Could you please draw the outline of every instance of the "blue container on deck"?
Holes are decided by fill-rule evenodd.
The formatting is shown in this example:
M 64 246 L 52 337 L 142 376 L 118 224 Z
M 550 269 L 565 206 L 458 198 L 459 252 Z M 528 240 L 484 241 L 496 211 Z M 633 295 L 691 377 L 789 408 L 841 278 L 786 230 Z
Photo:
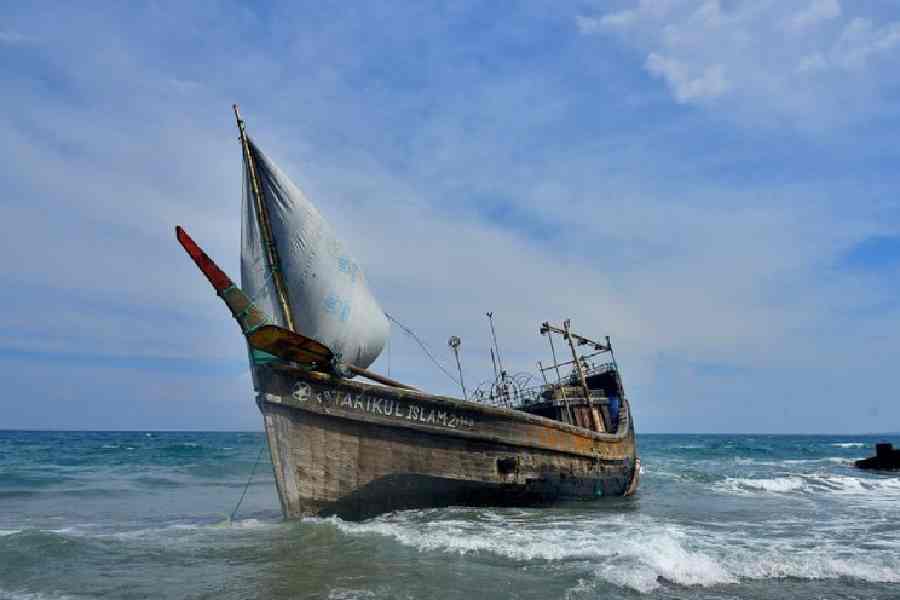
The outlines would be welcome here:
M 618 428 L 620 401 L 617 395 L 609 395 L 609 406 L 610 418 L 612 426 L 612 431 L 617 431 Z

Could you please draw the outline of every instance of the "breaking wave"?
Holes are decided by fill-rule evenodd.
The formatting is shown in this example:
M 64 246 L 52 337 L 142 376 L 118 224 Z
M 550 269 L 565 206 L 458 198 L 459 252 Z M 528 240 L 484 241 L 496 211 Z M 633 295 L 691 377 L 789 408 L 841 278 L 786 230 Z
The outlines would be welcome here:
M 9 591 L 0 589 L 0 600 L 74 600 L 77 598 L 80 600 L 86 600 L 88 597 L 82 595 L 76 596 L 78 597 L 65 594 L 50 594 L 22 591 Z
M 420 551 L 434 551 L 465 555 L 491 554 L 523 563 L 546 562 L 587 571 L 574 574 L 583 588 L 590 579 L 645 593 L 651 592 L 667 582 L 684 586 L 705 586 L 734 584 L 744 579 L 827 579 L 848 578 L 877 583 L 900 583 L 900 557 L 896 554 L 874 556 L 858 550 L 811 544 L 809 539 L 794 539 L 780 543 L 725 534 L 713 536 L 707 531 L 659 523 L 646 518 L 630 521 L 623 516 L 577 523 L 544 522 L 527 524 L 499 516 L 496 520 L 453 518 L 442 520 L 422 520 L 422 511 L 409 511 L 359 524 L 334 519 L 328 520 L 344 533 L 353 536 L 383 535 Z
M 841 475 L 821 474 L 806 475 L 801 474 L 770 478 L 728 478 L 713 485 L 716 490 L 740 494 L 764 492 L 781 494 L 795 492 L 810 494 L 866 494 L 877 492 L 882 496 L 887 493 L 892 496 L 900 493 L 900 479 L 886 478 L 881 479 L 853 477 Z
M 831 444 L 832 447 L 845 448 L 862 448 L 870 445 L 865 443 L 859 442 L 840 442 Z

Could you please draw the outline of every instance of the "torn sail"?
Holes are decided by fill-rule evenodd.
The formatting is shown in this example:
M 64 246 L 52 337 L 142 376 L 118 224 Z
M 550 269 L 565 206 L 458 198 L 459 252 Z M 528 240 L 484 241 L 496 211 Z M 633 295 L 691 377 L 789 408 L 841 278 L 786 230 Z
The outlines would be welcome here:
M 282 171 L 251 142 L 248 142 L 262 198 L 269 221 L 296 331 L 323 344 L 344 361 L 362 368 L 368 367 L 381 352 L 388 334 L 388 323 L 383 311 L 369 289 L 361 268 L 316 208 Z M 245 157 L 241 270 L 242 288 L 278 325 L 287 326 L 277 295 L 272 273 L 269 268 L 258 216 L 250 172 Z

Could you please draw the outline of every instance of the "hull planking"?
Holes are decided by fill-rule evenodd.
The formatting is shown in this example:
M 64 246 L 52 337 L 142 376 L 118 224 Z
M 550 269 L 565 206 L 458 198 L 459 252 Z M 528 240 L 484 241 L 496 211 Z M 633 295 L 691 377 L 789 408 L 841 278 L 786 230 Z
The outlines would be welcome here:
M 257 369 L 259 388 L 258 403 L 264 419 L 281 507 L 286 518 L 335 515 L 355 521 L 393 510 L 450 506 L 541 506 L 564 500 L 633 494 L 639 473 L 629 406 L 623 403 L 618 434 L 598 433 L 528 413 L 412 391 L 360 383 L 320 373 L 294 369 L 262 368 Z

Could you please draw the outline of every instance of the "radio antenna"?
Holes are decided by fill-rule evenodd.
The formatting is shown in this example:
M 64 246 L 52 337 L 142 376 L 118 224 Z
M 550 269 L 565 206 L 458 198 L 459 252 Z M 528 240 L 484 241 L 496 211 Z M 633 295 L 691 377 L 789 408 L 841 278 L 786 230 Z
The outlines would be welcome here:
M 493 344 L 494 348 L 496 351 L 496 360 L 499 365 L 499 369 L 501 378 L 505 379 L 506 373 L 503 367 L 502 360 L 496 335 L 493 318 L 493 312 L 487 312 L 486 315 L 489 319 Z
M 465 399 L 467 400 L 467 393 L 465 388 L 459 355 L 459 348 L 461 344 L 461 339 L 457 336 L 454 335 L 449 338 L 448 343 L 453 352 L 455 357 L 459 375 L 459 382 Z

